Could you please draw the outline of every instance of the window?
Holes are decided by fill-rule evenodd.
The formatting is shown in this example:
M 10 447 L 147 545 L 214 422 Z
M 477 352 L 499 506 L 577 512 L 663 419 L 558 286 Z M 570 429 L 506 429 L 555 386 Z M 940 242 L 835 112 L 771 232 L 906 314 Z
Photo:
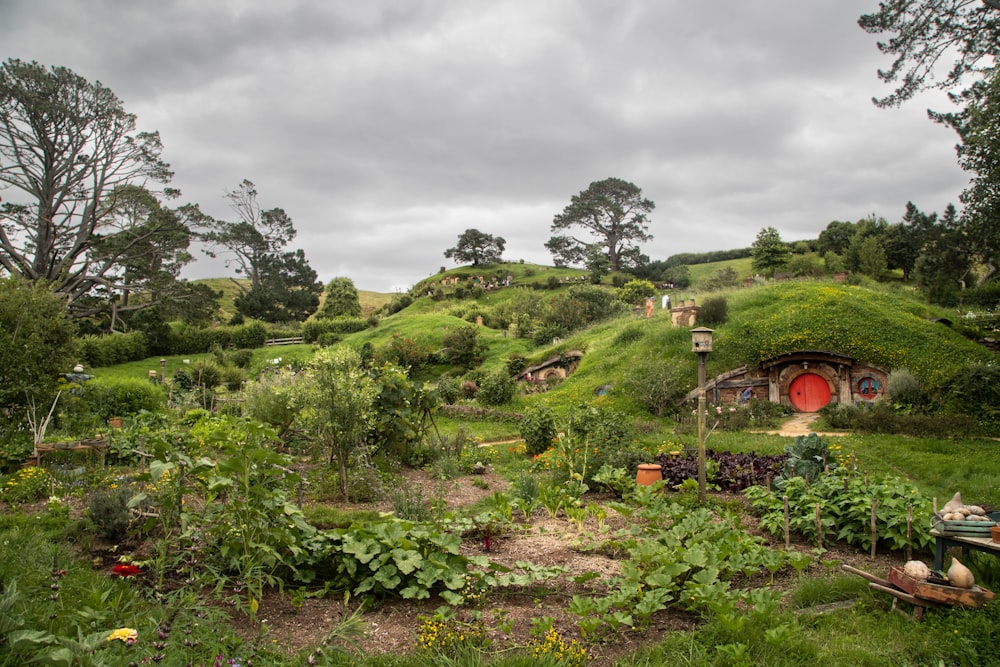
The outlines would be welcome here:
M 859 379 L 857 386 L 858 392 L 863 399 L 870 400 L 876 398 L 881 390 L 881 386 L 877 379 L 869 376 Z

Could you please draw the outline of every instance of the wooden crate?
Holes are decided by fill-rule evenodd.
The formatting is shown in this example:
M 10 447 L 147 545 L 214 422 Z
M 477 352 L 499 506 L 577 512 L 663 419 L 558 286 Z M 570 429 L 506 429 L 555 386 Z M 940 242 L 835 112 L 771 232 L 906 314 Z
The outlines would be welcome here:
M 960 605 L 965 607 L 976 608 L 981 607 L 994 599 L 995 593 L 977 585 L 970 589 L 966 589 L 924 581 L 917 580 L 905 574 L 900 567 L 892 567 L 889 574 L 889 582 L 894 586 L 919 599 L 950 605 Z
M 932 515 L 931 524 L 932 529 L 936 530 L 943 535 L 978 537 L 990 537 L 990 528 L 996 525 L 1000 522 L 1000 512 L 994 512 L 987 515 L 992 521 L 966 521 L 944 520 L 939 513 Z

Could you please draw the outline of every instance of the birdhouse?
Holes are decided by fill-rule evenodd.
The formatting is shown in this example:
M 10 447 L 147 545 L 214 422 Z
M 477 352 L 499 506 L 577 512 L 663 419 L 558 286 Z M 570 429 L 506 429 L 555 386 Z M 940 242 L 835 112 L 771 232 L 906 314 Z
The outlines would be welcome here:
M 713 330 L 705 327 L 698 327 L 690 330 L 692 337 L 692 351 L 696 353 L 706 353 L 712 351 L 712 338 Z

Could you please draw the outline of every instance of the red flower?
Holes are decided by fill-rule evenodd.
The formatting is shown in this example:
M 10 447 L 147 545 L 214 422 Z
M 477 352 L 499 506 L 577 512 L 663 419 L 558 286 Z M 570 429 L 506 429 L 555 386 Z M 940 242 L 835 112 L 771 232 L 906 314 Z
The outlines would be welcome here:
M 141 573 L 141 570 L 138 566 L 129 564 L 121 564 L 113 566 L 112 570 L 114 574 L 120 577 L 129 577 L 137 575 Z

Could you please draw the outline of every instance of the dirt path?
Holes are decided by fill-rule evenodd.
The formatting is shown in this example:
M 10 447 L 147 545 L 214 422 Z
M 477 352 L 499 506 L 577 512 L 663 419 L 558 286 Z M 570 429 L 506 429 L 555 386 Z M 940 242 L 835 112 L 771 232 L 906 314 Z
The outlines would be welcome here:
M 794 437 L 806 435 L 814 431 L 811 425 L 819 419 L 819 413 L 797 413 L 784 422 L 779 429 L 775 430 L 761 431 L 770 435 L 778 435 L 788 437 Z M 817 432 L 817 435 L 826 436 L 841 436 L 846 434 L 839 432 Z

